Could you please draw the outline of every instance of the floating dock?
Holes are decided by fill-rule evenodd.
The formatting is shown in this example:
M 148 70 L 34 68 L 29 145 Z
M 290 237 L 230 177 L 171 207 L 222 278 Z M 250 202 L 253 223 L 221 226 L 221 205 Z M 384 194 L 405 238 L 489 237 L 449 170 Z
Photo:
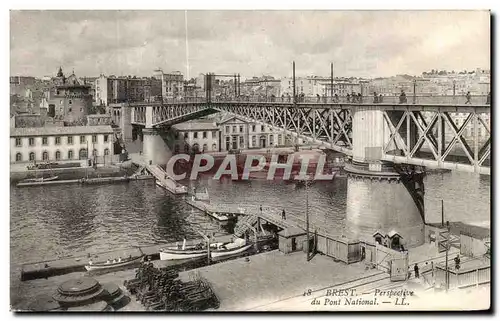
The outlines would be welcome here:
M 80 179 L 62 180 L 45 181 L 37 182 L 21 182 L 16 185 L 18 187 L 26 187 L 41 186 L 52 185 L 73 184 L 77 184 L 90 185 L 95 184 L 118 183 L 139 180 L 153 179 L 153 177 L 148 175 L 137 175 L 139 176 L 125 177 L 113 177 L 91 178 L 88 179 L 84 178 Z

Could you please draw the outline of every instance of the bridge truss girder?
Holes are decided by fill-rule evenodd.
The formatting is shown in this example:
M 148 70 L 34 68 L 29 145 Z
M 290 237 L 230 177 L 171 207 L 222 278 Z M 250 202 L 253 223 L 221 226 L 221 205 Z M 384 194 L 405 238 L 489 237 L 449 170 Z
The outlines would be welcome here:
M 385 122 L 389 128 L 390 136 L 384 147 L 384 160 L 436 168 L 454 169 L 490 175 L 491 135 L 491 130 L 488 119 L 490 109 L 482 108 L 454 109 L 415 110 L 409 109 L 396 112 L 385 110 L 383 114 Z M 480 128 L 484 128 L 484 139 L 480 133 Z M 460 153 L 460 157 L 452 154 L 455 148 L 455 154 Z
M 487 117 L 490 113 L 490 106 L 452 105 L 439 106 L 429 105 L 412 105 L 376 104 L 377 108 L 382 111 L 385 124 L 389 131 L 389 138 L 384 143 L 382 160 L 403 164 L 410 164 L 434 168 L 440 168 L 490 174 L 491 130 Z M 144 104 L 133 106 L 132 123 L 151 128 L 174 124 L 200 115 L 206 112 L 210 113 L 216 111 L 227 112 L 251 122 L 268 125 L 309 142 L 317 143 L 352 156 L 352 118 L 358 104 L 300 104 L 236 102 L 204 102 L 180 103 L 158 105 Z M 454 159 L 451 155 L 456 145 L 463 154 L 460 160 Z M 457 113 L 464 114 L 462 124 L 453 121 Z M 478 131 L 482 127 L 485 131 L 486 137 L 482 142 Z M 468 129 L 472 127 L 472 135 L 464 135 Z
M 351 135 L 352 123 L 351 108 L 344 108 L 340 105 L 334 106 L 329 105 L 321 106 L 281 104 L 266 105 L 249 103 L 240 104 L 230 103 L 218 103 L 212 107 L 222 112 L 227 112 L 250 121 L 268 125 L 309 141 L 319 143 L 327 146 L 335 150 L 341 151 L 349 155 L 352 155 L 352 140 Z

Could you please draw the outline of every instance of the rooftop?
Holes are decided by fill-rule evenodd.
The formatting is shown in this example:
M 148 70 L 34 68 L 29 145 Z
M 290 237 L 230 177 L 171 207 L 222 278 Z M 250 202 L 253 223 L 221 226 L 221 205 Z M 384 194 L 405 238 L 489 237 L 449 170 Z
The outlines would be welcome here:
M 112 117 L 108 114 L 90 114 L 92 115 L 87 115 L 87 117 L 94 118 L 110 117 Z
M 70 135 L 89 134 L 112 134 L 113 130 L 111 126 L 69 126 L 65 127 L 51 127 L 11 128 L 10 137 L 38 136 Z
M 180 123 L 173 126 L 174 129 L 178 131 L 189 131 L 208 130 L 217 130 L 218 128 L 214 123 L 210 122 L 211 123 L 205 122 L 186 122 L 184 123 Z
M 282 236 L 286 238 L 292 237 L 306 234 L 306 231 L 302 230 L 303 229 L 292 227 L 290 227 L 278 232 L 278 235 Z

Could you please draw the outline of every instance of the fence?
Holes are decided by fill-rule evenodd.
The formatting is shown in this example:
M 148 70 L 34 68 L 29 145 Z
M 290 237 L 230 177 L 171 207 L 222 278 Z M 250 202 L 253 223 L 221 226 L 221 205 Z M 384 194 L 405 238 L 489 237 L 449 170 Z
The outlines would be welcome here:
M 341 261 L 347 264 L 355 263 L 361 260 L 361 243 L 358 241 L 352 241 L 341 239 L 336 239 L 326 236 L 322 236 L 318 235 L 317 240 L 317 246 L 316 250 L 321 253 L 325 255 Z
M 449 267 L 448 271 L 449 277 L 449 289 L 461 288 L 473 286 L 477 286 L 491 282 L 491 278 L 490 274 L 491 270 L 490 265 L 476 268 L 460 270 L 453 270 Z M 436 266 L 435 273 L 436 280 L 436 284 L 446 285 L 445 276 L 446 278 L 446 271 L 444 267 L 440 266 Z
M 392 95 L 390 96 L 357 96 L 351 97 L 343 96 L 333 97 L 319 96 L 321 97 L 314 96 L 296 97 L 296 103 L 315 103 L 320 104 L 324 103 L 355 104 L 441 104 L 462 105 L 468 103 L 465 95 L 408 95 L 404 100 L 398 95 Z M 257 96 L 231 96 L 227 97 L 211 97 L 211 102 L 217 103 L 220 102 L 254 102 L 277 103 L 293 103 L 294 99 L 290 96 L 281 97 Z M 207 102 L 206 97 L 186 97 L 180 98 L 163 99 L 165 104 L 182 103 L 202 103 Z M 470 105 L 486 105 L 491 103 L 487 95 L 473 95 L 470 100 Z

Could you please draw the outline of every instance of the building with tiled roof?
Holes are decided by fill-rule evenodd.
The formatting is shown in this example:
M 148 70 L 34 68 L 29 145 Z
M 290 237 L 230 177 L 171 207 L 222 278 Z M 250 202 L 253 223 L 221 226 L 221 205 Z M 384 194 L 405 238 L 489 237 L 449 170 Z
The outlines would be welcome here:
M 10 137 L 10 157 L 11 163 L 19 163 L 57 161 L 64 161 L 94 159 L 101 158 L 106 162 L 106 157 L 110 160 L 113 153 L 113 130 L 111 126 L 74 126 L 70 127 L 49 127 L 27 128 L 11 128 Z

